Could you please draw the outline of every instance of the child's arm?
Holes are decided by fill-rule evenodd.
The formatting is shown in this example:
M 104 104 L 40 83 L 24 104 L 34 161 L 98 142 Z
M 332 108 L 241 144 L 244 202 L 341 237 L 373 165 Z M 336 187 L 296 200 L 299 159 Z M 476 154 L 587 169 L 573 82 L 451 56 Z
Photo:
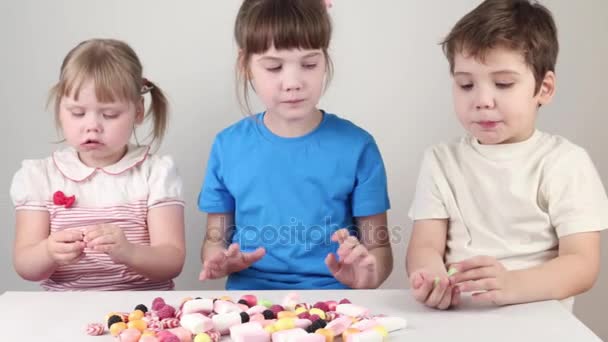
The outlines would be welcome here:
M 126 239 L 122 230 L 118 226 L 111 224 L 102 225 L 85 233 L 85 241 L 88 247 L 108 254 L 116 262 L 127 266 L 150 280 L 161 281 L 173 279 L 181 273 L 185 257 L 184 218 L 183 206 L 179 205 L 168 205 L 149 209 L 147 221 L 150 239 L 150 246 L 129 243 Z
M 387 226 L 387 217 L 386 213 L 376 215 L 356 218 L 357 226 L 359 227 L 361 238 L 361 242 L 368 252 L 376 258 L 377 264 L 377 272 L 376 283 L 372 285 L 372 288 L 377 288 L 386 280 L 391 273 L 393 268 L 393 258 L 388 227 Z
M 476 299 L 492 302 L 499 305 L 512 304 L 554 299 L 562 299 L 582 293 L 590 289 L 596 281 L 598 275 L 600 262 L 600 232 L 588 232 L 574 234 L 559 238 L 559 256 L 539 266 L 521 270 L 506 271 L 500 262 L 491 257 L 478 256 L 453 265 L 460 271 L 451 277 L 454 283 L 460 283 L 461 291 L 486 291 L 473 295 Z
M 234 243 L 228 246 L 228 241 L 234 226 L 234 213 L 216 213 L 207 215 L 207 228 L 201 252 L 201 260 L 203 264 L 203 269 L 199 276 L 199 280 L 213 279 L 220 278 L 249 267 L 254 263 L 261 259 L 265 254 L 265 249 L 261 247 L 252 252 L 247 253 L 241 252 L 238 244 Z
M 406 270 L 409 278 L 416 271 L 423 269 L 430 273 L 438 275 L 447 273 L 444 263 L 444 255 L 447 241 L 448 219 L 429 219 L 427 220 L 418 220 L 414 221 L 413 230 L 408 246 L 406 261 Z
M 450 283 L 444 262 L 444 255 L 446 247 L 448 226 L 448 219 L 426 219 L 414 221 L 414 225 L 408 248 L 406 259 L 406 267 L 410 283 L 410 287 L 413 295 L 416 300 L 430 307 L 441 309 L 446 309 L 459 303 L 460 299 L 460 290 L 452 285 Z
M 77 262 L 82 255 L 84 249 L 83 234 L 79 231 L 62 231 L 49 235 L 50 225 L 49 215 L 48 211 L 24 210 L 17 210 L 16 215 L 16 230 L 13 259 L 15 269 L 22 278 L 32 281 L 40 281 L 49 278 L 60 264 L 69 264 Z

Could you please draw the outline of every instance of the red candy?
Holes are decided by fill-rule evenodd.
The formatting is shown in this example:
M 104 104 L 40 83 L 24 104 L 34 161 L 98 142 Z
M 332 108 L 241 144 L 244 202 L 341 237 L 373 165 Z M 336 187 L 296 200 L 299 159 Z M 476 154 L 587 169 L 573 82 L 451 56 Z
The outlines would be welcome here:
M 330 311 L 328 305 L 324 302 L 317 302 L 313 307 L 313 308 L 317 308 L 325 312 Z
M 152 303 L 152 310 L 158 310 L 162 308 L 166 304 L 163 298 L 159 297 L 158 297 L 154 299 Z
M 285 311 L 285 310 L 282 305 L 278 305 L 274 304 L 276 305 L 272 305 L 269 310 L 271 310 L 275 315 L 279 313 L 277 312 Z
M 159 319 L 164 320 L 162 319 L 169 318 L 173 318 L 175 315 L 175 310 L 172 306 L 165 304 L 165 305 L 160 308 L 161 309 L 156 310 L 156 314 L 158 315 Z
M 303 312 L 298 315 L 298 318 L 303 319 L 310 319 L 311 316 L 309 312 Z
M 326 303 L 328 307 L 328 311 L 335 311 L 338 303 L 335 301 L 327 301 Z
M 321 318 L 318 315 L 314 314 L 315 315 L 311 315 L 308 319 L 313 322 Z
M 253 306 L 257 305 L 257 297 L 253 295 L 245 295 L 241 297 L 241 299 L 246 301 L 247 302 L 249 307 L 253 307 Z
M 348 299 L 344 298 L 345 299 L 340 300 L 339 304 L 351 304 L 351 303 Z
M 98 336 L 103 334 L 105 330 L 104 325 L 99 323 L 90 323 L 92 324 L 88 324 L 86 328 L 86 333 L 89 335 L 94 336 Z

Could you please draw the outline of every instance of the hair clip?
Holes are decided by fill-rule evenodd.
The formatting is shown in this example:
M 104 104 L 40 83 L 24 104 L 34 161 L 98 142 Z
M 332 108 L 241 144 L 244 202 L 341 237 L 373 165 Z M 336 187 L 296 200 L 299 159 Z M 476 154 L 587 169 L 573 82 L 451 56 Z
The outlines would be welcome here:
M 142 95 L 147 93 L 151 91 L 154 87 L 154 86 L 147 78 L 143 78 L 143 84 L 141 88 L 140 92 Z

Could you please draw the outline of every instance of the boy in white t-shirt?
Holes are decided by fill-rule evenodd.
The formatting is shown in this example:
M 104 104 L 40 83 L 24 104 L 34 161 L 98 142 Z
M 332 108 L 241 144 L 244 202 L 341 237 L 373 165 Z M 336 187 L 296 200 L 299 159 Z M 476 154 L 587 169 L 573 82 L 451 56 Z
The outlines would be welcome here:
M 425 152 L 414 198 L 409 214 L 415 223 L 407 254 L 407 269 L 414 298 L 428 306 L 443 309 L 459 304 L 461 293 L 473 292 L 473 299 L 501 305 L 553 299 L 562 300 L 571 309 L 572 297 L 590 289 L 597 278 L 600 260 L 600 231 L 608 227 L 608 200 L 596 169 L 586 151 L 563 138 L 536 130 L 535 125 L 538 109 L 549 103 L 555 92 L 555 64 L 558 52 L 557 31 L 551 13 L 542 5 L 524 0 L 487 0 L 459 21 L 442 44 L 451 67 L 454 105 L 459 120 L 469 134 L 454 143 L 434 145 Z

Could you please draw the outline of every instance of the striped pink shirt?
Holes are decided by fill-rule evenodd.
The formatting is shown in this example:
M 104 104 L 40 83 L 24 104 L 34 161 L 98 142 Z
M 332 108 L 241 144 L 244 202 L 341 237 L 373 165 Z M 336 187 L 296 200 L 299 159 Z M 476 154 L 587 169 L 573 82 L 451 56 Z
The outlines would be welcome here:
M 27 160 L 22 163 L 22 167 L 15 175 L 11 188 L 11 194 L 16 210 L 41 210 L 48 211 L 50 218 L 50 231 L 54 232 L 68 229 L 77 230 L 87 226 L 108 223 L 115 224 L 122 229 L 128 241 L 135 244 L 150 245 L 150 240 L 147 225 L 147 214 L 149 209 L 166 205 L 183 205 L 182 196 L 182 184 L 172 160 L 169 156 L 159 157 L 148 154 L 148 147 L 129 146 L 127 154 L 116 164 L 103 168 L 90 168 L 82 163 L 73 149 L 68 148 L 55 152 L 51 157 L 40 160 Z M 152 281 L 138 274 L 124 265 L 115 263 L 106 254 L 85 248 L 85 256 L 76 264 L 60 266 L 52 276 L 40 284 L 44 289 L 52 291 L 79 290 L 169 290 L 175 286 L 172 281 Z M 59 190 L 67 196 L 75 196 L 75 203 L 70 208 L 54 203 L 53 196 Z

